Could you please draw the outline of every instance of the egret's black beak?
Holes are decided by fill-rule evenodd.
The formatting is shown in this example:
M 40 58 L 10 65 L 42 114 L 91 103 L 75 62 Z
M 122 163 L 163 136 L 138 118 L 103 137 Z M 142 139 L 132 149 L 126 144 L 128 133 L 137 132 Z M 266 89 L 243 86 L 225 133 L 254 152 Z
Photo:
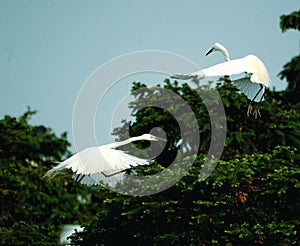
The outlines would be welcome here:
M 208 55 L 212 52 L 213 52 L 214 48 L 212 48 L 206 53 L 206 57 Z
M 160 138 L 155 136 L 155 139 L 154 140 L 158 141 L 167 142 L 167 140 L 163 138 Z

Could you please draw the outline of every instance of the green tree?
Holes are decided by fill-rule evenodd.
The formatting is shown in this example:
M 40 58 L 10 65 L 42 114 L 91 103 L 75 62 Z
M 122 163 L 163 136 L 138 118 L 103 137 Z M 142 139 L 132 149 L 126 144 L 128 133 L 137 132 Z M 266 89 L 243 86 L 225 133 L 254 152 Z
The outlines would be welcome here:
M 18 118 L 10 116 L 6 116 L 0 120 L 0 195 L 1 205 L 0 228 L 0 244 L 3 245 L 57 245 L 59 240 L 60 226 L 63 224 L 88 222 L 90 219 L 87 207 L 91 208 L 91 213 L 95 212 L 88 202 L 83 203 L 78 198 L 79 193 L 83 198 L 92 192 L 80 186 L 76 186 L 69 175 L 61 178 L 57 177 L 52 182 L 48 182 L 42 178 L 45 172 L 54 165 L 53 161 L 58 161 L 70 154 L 67 149 L 69 143 L 66 138 L 66 132 L 59 137 L 52 133 L 50 129 L 43 126 L 33 126 L 29 124 L 29 118 L 36 113 L 29 109 L 26 113 Z
M 299 31 L 300 31 L 300 10 L 296 11 L 295 11 L 287 15 L 282 15 L 280 18 L 280 28 L 281 28 L 283 32 L 285 32 L 289 29 L 295 29 Z
M 286 79 L 288 83 L 287 89 L 286 90 L 283 94 L 283 98 L 282 99 L 285 103 L 289 103 L 294 104 L 296 108 L 300 111 L 300 106 L 299 102 L 300 98 L 300 57 L 299 55 L 292 58 L 291 61 L 284 65 L 284 69 L 279 73 L 280 78 L 282 79 Z M 300 10 L 299 10 L 287 15 L 282 15 L 280 18 L 280 27 L 283 32 L 287 31 L 289 29 L 294 29 L 300 31 Z
M 129 243 L 134 245 L 242 245 L 263 244 L 267 245 L 282 244 L 291 245 L 297 243 L 299 223 L 295 215 L 299 213 L 299 199 L 297 195 L 300 186 L 299 179 L 300 172 L 298 167 L 299 163 L 295 162 L 293 148 L 285 147 L 277 147 L 269 154 L 237 155 L 232 160 L 220 162 L 218 167 L 204 183 L 198 180 L 199 170 L 205 159 L 205 155 L 199 155 L 196 161 L 188 174 L 174 186 L 167 190 L 158 194 L 144 197 L 128 197 L 117 194 L 107 197 L 102 203 L 102 209 L 97 214 L 91 223 L 85 227 L 84 231 L 71 236 L 75 245 L 113 245 L 121 239 L 123 243 Z

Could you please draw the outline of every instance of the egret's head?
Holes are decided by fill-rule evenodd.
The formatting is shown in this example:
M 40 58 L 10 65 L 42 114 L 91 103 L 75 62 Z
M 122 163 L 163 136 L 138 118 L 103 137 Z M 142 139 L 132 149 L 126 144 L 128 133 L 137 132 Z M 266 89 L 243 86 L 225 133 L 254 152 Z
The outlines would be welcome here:
M 156 141 L 161 141 L 165 142 L 168 140 L 161 138 L 160 138 L 150 134 L 142 134 L 144 135 L 140 136 L 139 140 L 143 140 Z
M 212 48 L 205 54 L 208 55 L 213 52 L 216 51 L 221 51 L 223 54 L 226 61 L 229 61 L 229 54 L 225 47 L 219 43 L 217 41 Z

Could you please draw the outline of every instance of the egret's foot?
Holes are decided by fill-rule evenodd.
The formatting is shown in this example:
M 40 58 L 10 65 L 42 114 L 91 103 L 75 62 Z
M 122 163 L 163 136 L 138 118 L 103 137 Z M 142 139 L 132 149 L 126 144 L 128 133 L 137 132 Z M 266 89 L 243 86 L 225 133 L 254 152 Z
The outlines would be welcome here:
M 251 114 L 253 109 L 251 102 L 248 107 L 247 114 L 247 115 L 249 118 Z
M 258 115 L 260 117 L 261 117 L 260 110 L 261 109 L 258 108 L 254 109 L 253 114 L 255 117 L 256 120 Z
M 252 105 L 252 103 L 250 103 L 248 107 L 247 114 L 248 117 L 250 117 L 250 115 L 254 115 L 256 120 L 258 117 L 258 116 L 261 117 L 260 110 L 260 108 L 259 107 L 255 107 L 255 109 Z

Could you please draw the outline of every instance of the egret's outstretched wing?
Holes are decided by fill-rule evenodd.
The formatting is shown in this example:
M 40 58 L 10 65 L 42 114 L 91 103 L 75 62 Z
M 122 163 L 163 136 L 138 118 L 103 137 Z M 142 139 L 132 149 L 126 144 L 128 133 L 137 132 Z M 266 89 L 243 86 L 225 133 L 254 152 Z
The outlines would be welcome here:
M 198 72 L 200 75 L 204 75 L 208 77 L 219 76 L 231 75 L 235 75 L 244 73 L 247 74 L 251 74 L 250 79 L 251 82 L 258 83 L 268 87 L 270 86 L 270 80 L 267 69 L 259 58 L 253 55 L 249 55 L 243 58 L 237 59 L 222 63 L 216 65 L 202 70 Z M 197 73 L 192 73 L 193 76 Z
M 227 76 L 234 75 L 235 75 L 243 73 L 252 73 L 247 64 L 244 57 L 239 59 L 237 59 L 221 63 L 191 74 L 198 74 L 204 76 L 202 75 L 209 77 L 222 76 L 229 75 Z
M 112 187 L 115 187 L 117 183 L 123 182 L 127 174 L 126 174 L 125 170 L 117 172 L 115 171 L 116 173 L 110 176 L 108 176 L 101 172 L 86 175 L 78 174 L 73 174 L 72 178 L 79 181 L 82 184 L 89 186 L 97 185 L 102 184 L 107 184 Z
M 264 100 L 263 96 L 265 91 L 265 90 L 264 86 L 261 90 L 261 85 L 257 83 L 252 83 L 248 80 L 250 79 L 246 77 L 247 78 L 243 78 L 231 81 L 234 83 L 234 84 L 239 90 L 241 92 L 245 95 L 246 95 L 248 99 L 253 100 L 253 98 L 255 102 L 260 102 Z
M 188 74 L 178 74 L 171 76 L 171 78 L 182 79 L 191 79 L 197 77 L 200 79 L 206 77 L 218 77 L 228 75 L 228 76 L 241 74 L 245 73 L 245 76 L 250 77 L 249 82 L 259 83 L 267 87 L 271 86 L 270 85 L 270 81 L 268 73 L 266 68 L 260 59 L 253 55 L 249 55 L 245 57 L 225 62 L 215 65 L 205 69 L 200 70 L 196 72 Z
M 48 171 L 45 175 L 46 176 L 51 178 L 61 172 L 65 169 L 71 169 L 74 174 L 73 178 L 80 180 L 84 183 L 89 184 L 97 184 L 101 180 L 108 183 L 112 179 L 118 179 L 122 176 L 121 174 L 113 178 L 109 174 L 117 173 L 135 166 L 141 165 L 145 165 L 149 164 L 149 159 L 142 159 L 125 153 L 119 150 L 111 149 L 104 147 L 91 147 L 83 150 L 67 159 L 61 163 L 57 166 Z
M 218 64 L 205 69 L 200 70 L 189 74 L 176 74 L 171 76 L 171 78 L 187 80 L 188 79 L 197 78 L 201 79 L 205 77 L 218 77 L 228 75 L 233 75 L 247 72 L 248 73 L 250 72 L 249 69 L 246 69 L 247 66 L 243 58 L 240 59 L 238 59 Z
M 199 77 L 198 75 L 186 74 L 175 74 L 171 76 L 170 77 L 170 78 L 177 79 L 185 80 L 194 79 Z

